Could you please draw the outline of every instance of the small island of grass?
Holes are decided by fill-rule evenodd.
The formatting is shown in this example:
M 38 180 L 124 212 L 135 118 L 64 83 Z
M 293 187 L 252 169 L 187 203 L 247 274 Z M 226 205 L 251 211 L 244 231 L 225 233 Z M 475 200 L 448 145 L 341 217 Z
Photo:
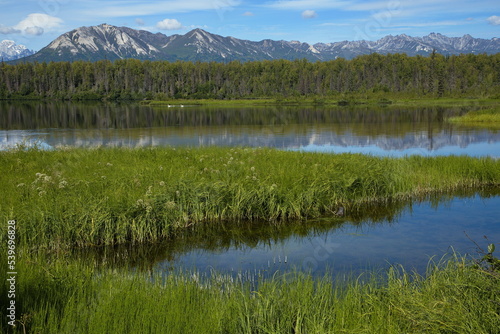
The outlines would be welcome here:
M 462 116 L 454 117 L 449 118 L 449 121 L 455 124 L 483 127 L 494 128 L 500 128 L 500 108 L 495 108 L 491 109 L 488 109 L 471 111 Z
M 426 157 L 380 158 L 355 154 L 329 154 L 290 152 L 268 149 L 232 148 L 157 148 L 139 149 L 105 148 L 88 149 L 68 148 L 50 151 L 21 148 L 0 153 L 0 186 L 8 196 L 0 198 L 1 216 L 4 221 L 15 219 L 23 222 L 18 238 L 19 243 L 36 248 L 57 249 L 78 246 L 155 242 L 191 226 L 202 224 L 216 224 L 222 221 L 259 220 L 274 224 L 314 218 L 335 213 L 342 206 L 347 213 L 356 212 L 370 204 L 379 204 L 437 193 L 490 186 L 497 187 L 500 183 L 500 161 L 492 158 L 450 157 Z M 1 240 L 6 243 L 7 234 L 3 233 Z

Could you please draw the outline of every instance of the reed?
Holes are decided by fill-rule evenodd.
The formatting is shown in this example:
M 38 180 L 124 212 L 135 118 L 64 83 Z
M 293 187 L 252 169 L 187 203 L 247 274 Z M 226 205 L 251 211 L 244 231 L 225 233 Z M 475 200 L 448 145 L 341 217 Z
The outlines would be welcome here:
M 493 98 L 475 97 L 463 98 L 457 97 L 441 98 L 423 97 L 415 94 L 393 93 L 387 93 L 356 93 L 340 94 L 328 97 L 322 96 L 313 96 L 307 97 L 303 96 L 287 97 L 280 96 L 272 97 L 229 99 L 176 99 L 154 100 L 143 100 L 139 102 L 142 105 L 162 108 L 199 105 L 223 107 L 248 106 L 270 106 L 299 105 L 303 106 L 322 105 L 338 106 L 355 105 L 381 105 L 394 104 L 400 106 L 462 106 L 498 106 L 498 99 Z
M 491 109 L 483 109 L 479 110 L 471 111 L 462 116 L 449 118 L 448 121 L 457 124 L 467 125 L 471 126 L 482 127 L 494 128 L 496 129 L 500 128 L 500 109 L 496 108 Z
M 19 242 L 29 247 L 58 249 L 75 246 L 118 244 L 128 242 L 147 242 L 156 241 L 195 225 L 214 226 L 222 221 L 261 220 L 274 224 L 303 220 L 332 214 L 343 206 L 348 216 L 374 205 L 384 205 L 390 201 L 404 200 L 431 194 L 492 186 L 497 187 L 500 183 L 500 161 L 492 158 L 448 157 L 428 157 L 382 158 L 353 154 L 327 154 L 280 151 L 271 149 L 227 148 L 149 148 L 137 149 L 115 148 L 92 148 L 88 149 L 62 148 L 51 151 L 21 148 L 0 152 L 0 220 L 17 220 Z M 2 243 L 8 234 L 2 230 Z
M 430 265 L 425 277 L 397 267 L 345 279 L 333 278 L 332 273 L 318 279 L 304 273 L 276 274 L 270 278 L 260 279 L 256 285 L 240 277 L 214 273 L 209 277 L 201 277 L 195 272 L 171 273 L 164 276 L 127 270 L 98 269 L 80 262 L 69 262 L 61 258 L 49 261 L 43 256 L 19 263 L 18 302 L 18 326 L 13 329 L 6 324 L 5 315 L 0 322 L 2 332 L 25 333 L 298 333 L 496 333 L 500 327 L 500 279 L 498 275 L 476 268 L 464 258 L 456 256 L 449 260 Z M 3 295 L 7 294 L 5 282 L 0 285 Z M 6 309 L 5 300 L 1 300 L 2 311 Z

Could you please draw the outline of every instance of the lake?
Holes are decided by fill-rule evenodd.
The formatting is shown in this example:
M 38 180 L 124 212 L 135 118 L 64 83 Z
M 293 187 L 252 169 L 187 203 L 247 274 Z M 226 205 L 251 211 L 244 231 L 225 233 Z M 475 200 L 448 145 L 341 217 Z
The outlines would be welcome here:
M 460 155 L 500 157 L 500 134 L 498 130 L 479 129 L 453 125 L 446 122 L 447 117 L 463 114 L 470 109 L 463 107 L 375 107 L 371 106 L 345 107 L 286 107 L 276 106 L 235 108 L 193 106 L 152 108 L 133 103 L 107 104 L 99 103 L 37 102 L 0 102 L 0 149 L 6 149 L 22 143 L 29 144 L 37 143 L 41 148 L 51 149 L 63 146 L 91 147 L 206 146 L 233 146 L 272 147 L 280 149 L 338 153 L 349 152 L 381 156 L 428 155 Z M 327 218 L 281 226 L 270 226 L 264 223 L 221 225 L 218 229 L 186 231 L 184 235 L 160 244 L 77 250 L 75 254 L 79 257 L 114 265 L 132 265 L 139 268 L 166 271 L 196 268 L 205 272 L 215 269 L 229 272 L 250 271 L 269 274 L 294 269 L 309 270 L 320 276 L 325 270 L 358 272 L 370 268 L 383 268 L 393 264 L 400 264 L 423 273 L 432 256 L 440 257 L 453 249 L 461 253 L 477 254 L 473 240 L 486 249 L 485 235 L 493 242 L 500 241 L 500 196 L 497 190 L 431 198 L 411 203 L 400 203 L 387 207 L 372 208 L 355 220 L 349 220 Z
M 477 129 L 449 124 L 444 120 L 448 117 L 463 114 L 469 109 L 465 107 L 452 108 L 440 107 L 427 108 L 407 107 L 384 107 L 362 106 L 353 108 L 343 107 L 250 107 L 243 108 L 186 106 L 153 108 L 133 103 L 110 104 L 96 103 L 40 102 L 0 102 L 0 150 L 22 143 L 36 143 L 47 149 L 59 146 L 95 146 L 128 147 L 163 146 L 232 146 L 273 147 L 281 149 L 339 153 L 348 152 L 387 156 L 418 155 L 452 155 L 489 156 L 500 157 L 500 131 Z
M 454 252 L 479 258 L 477 244 L 485 250 L 490 242 L 497 242 L 500 238 L 500 189 L 465 194 L 454 196 L 440 196 L 416 202 L 375 209 L 354 220 L 344 220 L 337 218 L 326 218 L 294 224 L 287 223 L 277 226 L 272 226 L 265 222 L 240 224 L 228 223 L 220 226 L 188 231 L 183 235 L 155 244 L 76 249 L 73 254 L 76 258 L 85 259 L 97 264 L 117 267 L 132 266 L 142 270 L 169 272 L 195 269 L 208 274 L 213 270 L 236 273 L 246 272 L 272 276 L 276 271 L 283 272 L 298 270 L 310 271 L 320 276 L 328 272 L 357 274 L 372 268 L 386 268 L 392 265 L 402 265 L 409 270 L 416 270 L 423 275 L 432 259 L 437 264 L 443 257 L 452 256 Z

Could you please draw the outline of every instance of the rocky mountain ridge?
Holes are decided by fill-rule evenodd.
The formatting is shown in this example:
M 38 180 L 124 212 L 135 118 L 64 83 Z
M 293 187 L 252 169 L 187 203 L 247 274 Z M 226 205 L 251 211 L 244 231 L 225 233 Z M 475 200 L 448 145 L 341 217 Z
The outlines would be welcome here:
M 311 44 L 294 41 L 278 41 L 267 39 L 257 42 L 212 34 L 202 29 L 194 29 L 183 35 L 167 35 L 106 24 L 96 26 L 82 27 L 63 34 L 37 53 L 22 59 L 26 61 L 66 61 L 83 60 L 94 61 L 102 59 L 112 60 L 126 58 L 134 58 L 146 60 L 162 60 L 215 61 L 226 62 L 234 60 L 242 61 L 284 59 L 292 60 L 305 58 L 311 61 L 322 61 L 335 59 L 339 57 L 350 59 L 360 55 L 374 53 L 405 53 L 411 56 L 418 55 L 427 55 L 434 50 L 440 54 L 485 53 L 492 54 L 500 52 L 500 38 L 481 39 L 466 35 L 462 37 L 448 37 L 435 32 L 423 37 L 413 37 L 405 35 L 386 36 L 376 41 L 347 41 Z

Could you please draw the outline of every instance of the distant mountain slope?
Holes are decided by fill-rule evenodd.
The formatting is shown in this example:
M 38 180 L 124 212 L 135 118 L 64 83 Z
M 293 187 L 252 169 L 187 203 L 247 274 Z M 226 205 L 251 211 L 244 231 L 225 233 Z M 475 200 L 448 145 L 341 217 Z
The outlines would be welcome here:
M 313 45 L 294 41 L 276 41 L 267 39 L 257 42 L 212 34 L 201 29 L 195 29 L 183 35 L 175 35 L 167 36 L 163 34 L 104 24 L 96 26 L 82 27 L 63 34 L 37 53 L 22 59 L 25 61 L 64 61 L 85 60 L 94 61 L 102 59 L 114 60 L 124 58 L 131 58 L 155 60 L 165 60 L 218 61 L 225 62 L 233 60 L 246 61 L 272 59 L 290 59 L 329 60 L 341 57 L 349 59 L 359 55 L 377 52 L 382 54 L 393 53 L 405 53 L 409 55 L 427 55 L 435 49 L 437 53 L 448 54 L 471 53 L 486 53 L 491 54 L 500 52 L 500 38 L 494 38 L 489 40 L 474 38 L 468 34 L 462 37 L 449 37 L 439 34 L 433 33 L 423 37 L 412 37 L 405 35 L 387 36 L 377 41 L 346 41 L 331 43 L 318 43 Z
M 5 61 L 13 60 L 24 57 L 29 56 L 35 53 L 34 51 L 28 49 L 23 45 L 17 45 L 14 41 L 10 40 L 4 40 L 0 42 L 0 57 Z
M 105 24 L 97 26 L 82 27 L 63 34 L 37 53 L 25 60 L 48 61 L 77 60 L 84 60 L 95 61 L 101 59 L 116 59 L 125 58 L 154 59 L 161 53 L 157 46 L 163 44 L 168 37 L 162 34 L 155 34 L 145 31 L 140 31 L 124 27 L 120 28 Z

